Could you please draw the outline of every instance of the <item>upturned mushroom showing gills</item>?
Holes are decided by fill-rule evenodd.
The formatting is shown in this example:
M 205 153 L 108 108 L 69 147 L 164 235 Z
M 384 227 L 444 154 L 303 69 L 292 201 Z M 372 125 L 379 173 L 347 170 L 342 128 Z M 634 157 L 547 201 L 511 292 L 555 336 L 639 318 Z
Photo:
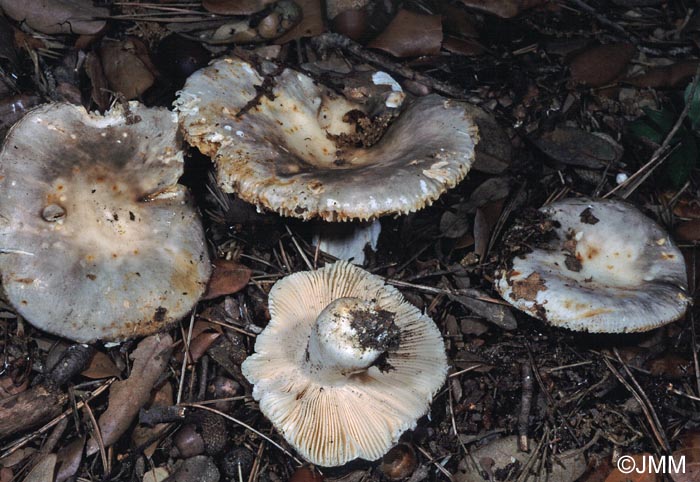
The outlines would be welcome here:
M 305 219 L 320 218 L 326 221 L 370 220 L 383 215 L 414 212 L 430 204 L 465 177 L 474 159 L 474 148 L 478 139 L 477 128 L 468 112 L 470 105 L 431 94 L 409 103 L 385 131 L 375 132 L 367 112 L 363 108 L 315 82 L 304 74 L 265 63 L 259 68 L 238 58 L 227 58 L 215 62 L 190 76 L 175 103 L 187 140 L 215 161 L 219 186 L 226 192 L 234 192 L 247 201 L 283 215 Z M 358 137 L 359 118 L 367 121 L 364 137 Z
M 211 270 L 202 225 L 185 187 L 177 183 L 183 171 L 183 157 L 177 141 L 177 121 L 167 109 L 146 108 L 131 102 L 127 113 L 119 106 L 102 116 L 88 113 L 81 107 L 68 104 L 48 104 L 30 112 L 10 130 L 0 155 L 0 267 L 3 288 L 9 300 L 21 315 L 38 328 L 76 341 L 119 340 L 154 333 L 181 318 L 191 309 L 203 292 Z
M 385 284 L 382 279 L 346 262 L 338 262 L 318 270 L 293 274 L 275 283 L 269 295 L 270 322 L 256 340 L 255 352 L 242 363 L 243 374 L 254 385 L 253 396 L 258 401 L 262 412 L 293 447 L 308 461 L 321 466 L 338 466 L 357 458 L 375 460 L 386 453 L 404 431 L 415 427 L 417 419 L 426 413 L 433 396 L 445 381 L 447 368 L 444 346 L 439 330 L 431 319 L 405 300 L 398 290 Z
M 611 200 L 565 199 L 540 209 L 552 229 L 548 236 L 528 252 L 509 260 L 507 268 L 497 273 L 496 288 L 504 299 L 517 308 L 551 324 L 573 330 L 604 333 L 644 332 L 683 317 L 688 305 L 686 269 L 682 254 L 665 231 L 635 208 L 624 202 Z

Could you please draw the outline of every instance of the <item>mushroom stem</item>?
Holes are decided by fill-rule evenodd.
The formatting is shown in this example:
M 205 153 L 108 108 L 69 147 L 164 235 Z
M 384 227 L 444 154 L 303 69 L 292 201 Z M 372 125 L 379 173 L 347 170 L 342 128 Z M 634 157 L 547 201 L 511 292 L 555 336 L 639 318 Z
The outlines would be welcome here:
M 365 370 L 374 364 L 382 354 L 398 344 L 399 330 L 394 321 L 395 315 L 389 311 L 377 309 L 374 304 L 358 298 L 339 298 L 330 303 L 318 316 L 310 336 L 307 348 L 307 358 L 310 369 L 317 371 L 333 370 L 348 375 Z
M 318 245 L 320 250 L 341 260 L 350 261 L 354 264 L 360 266 L 364 264 L 365 258 L 365 248 L 369 245 L 372 251 L 376 251 L 379 236 L 381 232 L 381 224 L 378 219 L 370 222 L 330 223 L 323 221 L 316 223 L 313 244 Z

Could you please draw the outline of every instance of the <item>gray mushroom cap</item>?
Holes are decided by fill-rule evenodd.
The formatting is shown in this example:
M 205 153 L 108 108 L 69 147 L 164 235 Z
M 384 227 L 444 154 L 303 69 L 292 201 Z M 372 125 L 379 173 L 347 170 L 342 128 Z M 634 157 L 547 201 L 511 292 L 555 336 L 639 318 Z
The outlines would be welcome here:
M 535 248 L 529 253 L 514 258 L 510 267 L 497 273 L 496 288 L 504 299 L 519 309 L 551 324 L 578 331 L 613 333 L 646 331 L 681 318 L 688 306 L 686 269 L 682 254 L 665 231 L 630 204 L 612 200 L 565 199 L 551 204 L 541 209 L 554 224 L 555 239 Z
M 343 120 L 346 113 L 363 109 L 316 83 L 310 77 L 290 69 L 267 78 L 249 63 L 235 58 L 228 58 L 213 63 L 189 77 L 175 104 L 188 141 L 215 160 L 218 182 L 224 191 L 237 193 L 242 199 L 284 215 L 307 219 L 319 217 L 327 221 L 368 220 L 387 214 L 403 214 L 422 209 L 464 178 L 474 159 L 474 147 L 478 139 L 476 126 L 468 112 L 468 104 L 431 95 L 414 100 L 395 120 L 377 143 L 368 148 L 342 147 L 331 137 L 352 133 L 353 126 Z M 257 94 L 271 86 L 272 96 Z
M 30 112 L 10 130 L 0 155 L 0 270 L 5 293 L 20 314 L 38 328 L 76 341 L 121 340 L 158 331 L 184 316 L 203 292 L 211 270 L 202 225 L 186 189 L 177 182 L 183 171 L 183 157 L 177 141 L 177 122 L 173 114 L 165 109 L 148 109 L 134 102 L 129 104 L 130 116 L 118 107 L 102 116 L 88 113 L 81 107 L 68 104 L 48 104 Z

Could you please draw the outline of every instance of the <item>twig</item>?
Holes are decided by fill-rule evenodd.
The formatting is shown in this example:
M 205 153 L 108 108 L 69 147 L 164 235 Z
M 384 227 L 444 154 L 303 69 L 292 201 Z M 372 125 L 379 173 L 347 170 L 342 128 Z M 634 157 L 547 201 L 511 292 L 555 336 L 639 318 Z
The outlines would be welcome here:
M 626 389 L 630 392 L 640 405 L 642 409 L 659 446 L 663 448 L 667 453 L 671 453 L 670 445 L 665 434 L 660 428 L 660 424 L 651 404 L 641 388 L 638 384 L 627 366 L 622 360 L 617 349 L 613 349 L 618 360 L 622 365 L 627 375 L 639 390 L 639 392 L 626 380 L 607 357 L 603 357 L 603 360 L 609 369 Z
M 650 160 L 624 182 L 620 184 L 603 196 L 605 199 L 618 191 L 622 190 L 621 198 L 625 199 L 631 195 L 651 174 L 662 162 L 670 156 L 669 146 L 675 135 L 680 128 L 690 109 L 691 102 L 687 101 L 681 113 L 672 128 L 666 136 L 661 144 L 653 153 Z M 700 77 L 700 64 L 699 62 L 691 85 L 689 98 L 694 100 Z M 679 143 L 674 148 L 678 147 Z
M 471 95 L 466 91 L 423 74 L 392 60 L 385 56 L 368 50 L 359 44 L 341 35 L 333 33 L 318 35 L 312 41 L 312 45 L 321 51 L 336 48 L 346 51 L 358 57 L 367 62 L 378 65 L 382 68 L 405 78 L 422 84 L 436 91 L 458 99 L 466 99 L 474 101 Z
M 518 421 L 518 447 L 520 451 L 527 452 L 529 451 L 528 435 L 529 419 L 532 403 L 534 388 L 532 368 L 531 363 L 521 363 L 522 394 L 521 392 L 521 406 Z
M 285 224 L 285 227 L 299 253 L 309 270 L 313 270 L 313 266 L 304 252 L 298 242 L 295 236 L 287 224 Z
M 88 403 L 84 403 L 84 408 L 88 416 L 93 427 L 94 436 L 98 444 L 99 450 L 103 465 L 103 469 L 106 475 L 111 472 L 109 462 L 107 456 L 103 439 L 100 428 Z

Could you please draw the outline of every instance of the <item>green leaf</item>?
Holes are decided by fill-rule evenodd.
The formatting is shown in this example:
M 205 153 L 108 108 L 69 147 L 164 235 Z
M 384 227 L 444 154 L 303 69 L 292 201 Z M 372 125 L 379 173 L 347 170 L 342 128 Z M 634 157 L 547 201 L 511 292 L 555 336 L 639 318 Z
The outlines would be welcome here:
M 663 174 L 673 188 L 680 188 L 688 179 L 692 170 L 697 166 L 700 153 L 695 139 L 691 132 L 682 126 L 673 138 L 679 140 L 671 144 L 680 144 L 665 162 L 663 168 Z
M 686 104 L 690 104 L 688 112 L 688 118 L 690 119 L 693 130 L 698 130 L 700 127 L 700 85 L 696 87 L 692 100 L 690 97 L 691 95 L 692 82 L 686 87 L 684 96 Z

